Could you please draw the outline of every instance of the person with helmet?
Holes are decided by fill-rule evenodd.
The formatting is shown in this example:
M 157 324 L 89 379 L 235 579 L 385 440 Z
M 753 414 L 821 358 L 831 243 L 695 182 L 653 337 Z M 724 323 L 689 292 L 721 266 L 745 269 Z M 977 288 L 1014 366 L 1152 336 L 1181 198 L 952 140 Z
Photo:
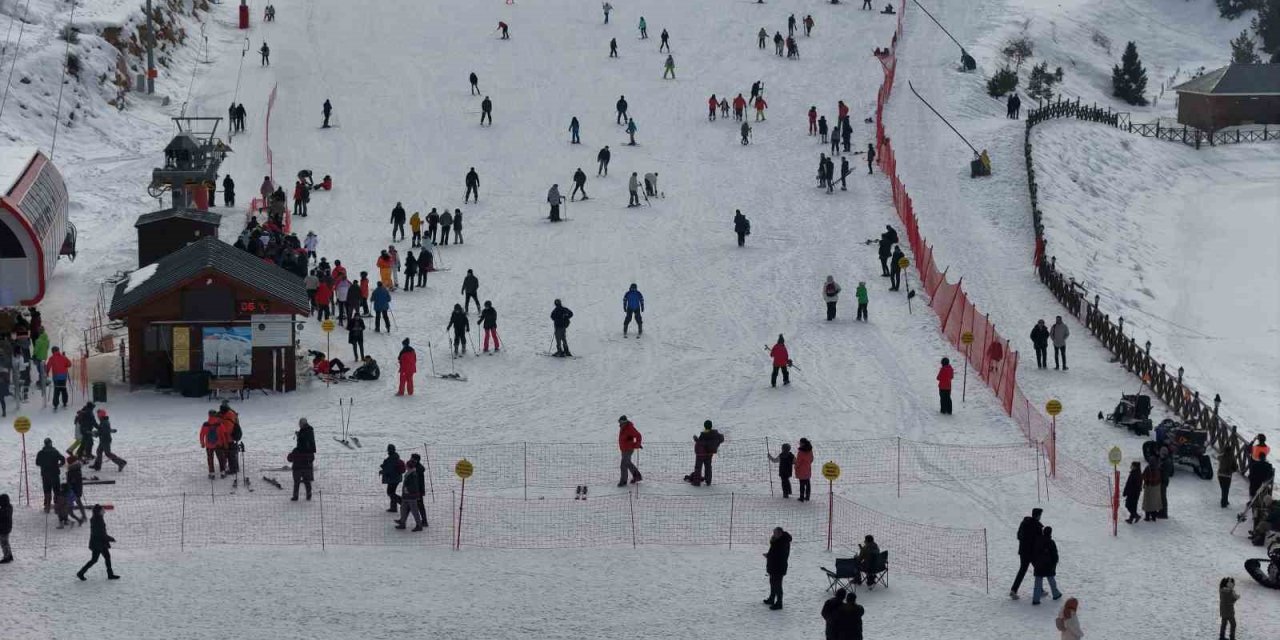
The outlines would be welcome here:
M 96 429 L 99 439 L 97 455 L 91 468 L 96 471 L 101 469 L 103 456 L 118 465 L 118 471 L 122 471 L 128 462 L 112 453 L 112 446 L 113 434 L 117 432 L 110 424 L 108 413 L 104 408 L 98 408 L 96 412 L 97 418 L 97 425 Z
M 637 337 L 640 337 L 643 333 L 643 325 L 642 314 L 644 310 L 644 299 L 642 293 L 638 291 L 636 283 L 632 283 L 627 291 L 624 295 L 623 303 L 625 316 L 624 321 L 624 337 L 627 336 L 629 325 L 634 317 L 638 328 Z
M 619 427 L 618 444 L 621 456 L 620 463 L 620 478 L 617 487 L 625 487 L 628 483 L 628 474 L 630 474 L 630 483 L 639 483 L 642 479 L 640 471 L 632 461 L 634 452 L 642 448 L 642 436 L 627 416 L 623 415 L 618 419 Z

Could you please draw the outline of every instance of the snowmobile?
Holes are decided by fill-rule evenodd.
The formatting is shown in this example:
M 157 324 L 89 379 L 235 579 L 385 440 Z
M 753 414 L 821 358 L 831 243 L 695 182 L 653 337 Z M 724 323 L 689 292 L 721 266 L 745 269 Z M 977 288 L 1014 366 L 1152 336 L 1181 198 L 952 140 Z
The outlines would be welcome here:
M 1207 480 L 1213 478 L 1213 469 L 1211 459 L 1206 452 L 1208 433 L 1190 428 L 1166 418 L 1155 430 L 1157 443 L 1170 449 L 1175 463 L 1192 467 L 1199 478 Z
M 1113 412 L 1105 416 L 1105 420 L 1128 429 L 1137 435 L 1144 436 L 1149 434 L 1153 425 L 1150 419 L 1151 409 L 1151 396 L 1143 394 L 1122 394 L 1122 398 L 1116 406 Z M 1099 412 L 1099 419 L 1104 419 L 1103 413 Z
M 1280 532 L 1273 531 L 1267 534 L 1267 558 L 1249 558 L 1244 563 L 1245 569 L 1253 579 L 1262 585 L 1274 589 L 1280 589 Z

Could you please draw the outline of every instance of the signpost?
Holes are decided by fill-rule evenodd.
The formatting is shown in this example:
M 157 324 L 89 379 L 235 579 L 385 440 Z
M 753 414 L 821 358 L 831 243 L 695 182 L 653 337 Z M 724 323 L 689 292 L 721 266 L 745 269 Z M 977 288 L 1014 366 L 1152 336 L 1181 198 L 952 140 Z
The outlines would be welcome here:
M 455 474 L 461 479 L 461 487 L 458 508 L 458 521 L 456 527 L 455 550 L 460 548 L 461 525 L 462 521 L 463 505 L 465 497 L 465 484 L 466 480 L 473 475 L 474 469 L 473 464 L 464 458 L 458 461 L 455 465 L 454 470 Z
M 903 258 L 899 259 L 898 264 L 903 274 L 904 279 L 909 277 L 907 270 L 910 264 L 910 259 L 904 256 Z M 911 314 L 911 300 L 913 296 L 911 294 L 909 284 L 907 287 L 906 285 L 909 314 Z
M 321 322 L 321 327 L 326 336 L 326 359 L 330 358 L 330 337 L 336 326 L 335 322 L 331 318 L 327 318 Z M 326 387 L 329 387 L 329 378 L 326 376 Z
M 965 400 L 967 389 L 967 371 L 969 367 L 968 364 L 971 354 L 971 346 L 974 340 L 973 332 L 967 331 L 961 334 L 961 342 L 966 345 L 966 364 L 962 379 L 962 404 Z
M 1051 432 L 1050 437 L 1053 448 L 1054 455 L 1050 456 L 1050 477 L 1056 477 L 1056 416 L 1061 413 L 1063 407 L 1061 402 L 1056 399 L 1050 399 L 1045 406 L 1045 410 L 1051 417 Z
M 27 506 L 30 507 L 30 491 L 28 471 L 27 454 L 25 444 L 25 434 L 31 430 L 31 420 L 25 416 L 19 416 L 14 419 L 13 427 L 16 432 L 20 434 L 21 438 L 23 483 L 25 491 Z
M 828 480 L 829 484 L 828 507 L 827 551 L 830 551 L 832 547 L 832 534 L 833 502 L 834 498 L 833 485 L 834 481 L 839 478 L 841 471 L 839 466 L 833 461 L 829 461 L 822 465 L 821 471 L 824 478 Z
M 1114 479 L 1112 503 L 1113 537 L 1118 536 L 1118 519 L 1120 492 L 1120 473 L 1117 466 L 1122 462 L 1123 455 L 1121 450 L 1118 446 L 1114 446 L 1109 450 L 1108 457 L 1108 461 L 1113 465 Z

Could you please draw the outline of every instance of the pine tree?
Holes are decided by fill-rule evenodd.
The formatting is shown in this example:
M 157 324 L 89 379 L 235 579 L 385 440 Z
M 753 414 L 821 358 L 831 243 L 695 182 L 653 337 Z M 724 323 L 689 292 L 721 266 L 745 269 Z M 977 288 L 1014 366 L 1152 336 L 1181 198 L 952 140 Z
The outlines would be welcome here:
M 1256 9 L 1261 0 L 1215 0 L 1219 10 L 1221 17 L 1231 20 L 1239 17 L 1245 12 L 1252 9 Z
M 1064 72 L 1060 66 L 1053 72 L 1048 71 L 1047 63 L 1042 63 L 1033 67 L 1030 75 L 1027 92 L 1030 97 L 1038 101 L 1045 102 L 1051 101 L 1054 94 L 1054 86 L 1063 79 Z
M 1255 50 L 1255 41 L 1249 35 L 1247 30 L 1242 30 L 1238 38 L 1231 40 L 1232 57 L 1230 61 L 1234 64 L 1256 64 L 1260 62 L 1260 58 Z
M 987 89 L 990 96 L 995 97 L 1002 97 L 1016 89 L 1019 81 L 1018 74 L 1007 66 L 1004 66 L 993 75 L 987 82 Z
M 1146 106 L 1148 102 L 1144 95 L 1147 79 L 1145 70 L 1142 66 L 1134 42 L 1129 41 L 1121 58 L 1121 64 L 1114 66 L 1112 79 L 1113 85 L 1113 95 L 1122 99 L 1131 105 Z M 1269 2 L 1280 3 L 1280 0 L 1268 0 Z
M 1259 0 L 1257 8 L 1258 12 L 1252 22 L 1252 26 L 1260 41 L 1260 48 L 1270 55 L 1270 63 L 1280 63 L 1280 0 Z

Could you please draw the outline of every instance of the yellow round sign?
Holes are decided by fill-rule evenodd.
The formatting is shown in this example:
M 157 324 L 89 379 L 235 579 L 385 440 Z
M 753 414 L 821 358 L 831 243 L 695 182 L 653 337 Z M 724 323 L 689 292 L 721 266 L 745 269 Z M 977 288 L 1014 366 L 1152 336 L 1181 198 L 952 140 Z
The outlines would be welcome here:
M 460 478 L 465 480 L 473 475 L 474 469 L 473 464 L 464 458 L 456 463 L 454 470 L 456 475 Z
M 1113 446 L 1109 451 L 1108 456 L 1108 461 L 1115 467 L 1121 463 L 1123 456 L 1121 449 L 1117 446 Z
M 965 331 L 961 336 L 961 342 L 965 344 L 970 344 L 974 342 L 974 337 L 972 332 Z
M 1051 416 L 1055 416 L 1060 414 L 1062 410 L 1062 405 L 1060 401 L 1056 399 L 1051 399 L 1046 403 L 1045 408 L 1046 412 Z
M 329 333 L 333 331 L 336 326 L 335 322 L 331 319 L 326 319 L 321 323 L 321 327 L 324 332 Z
M 829 461 L 823 465 L 821 470 L 824 478 L 830 481 L 834 481 L 838 479 L 841 473 L 840 467 L 833 461 Z
M 910 260 L 906 257 L 902 257 L 904 258 L 899 259 L 898 264 L 899 267 L 905 269 L 910 265 Z
M 15 431 L 21 434 L 27 433 L 31 428 L 31 420 L 25 416 L 20 416 L 15 418 L 13 425 Z

